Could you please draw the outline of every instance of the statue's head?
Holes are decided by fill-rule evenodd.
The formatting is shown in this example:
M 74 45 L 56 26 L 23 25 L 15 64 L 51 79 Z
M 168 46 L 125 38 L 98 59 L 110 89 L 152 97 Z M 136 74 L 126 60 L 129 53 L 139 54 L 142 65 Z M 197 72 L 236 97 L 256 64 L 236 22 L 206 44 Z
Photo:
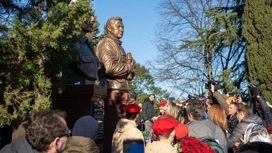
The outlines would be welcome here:
M 95 14 L 91 13 L 88 19 L 83 23 L 81 27 L 83 31 L 87 33 L 88 32 L 92 32 L 93 27 L 93 23 L 95 19 L 94 15 Z
M 123 36 L 124 30 L 124 26 L 122 20 L 122 18 L 118 17 L 113 17 L 109 19 L 108 20 L 106 24 L 105 31 L 106 36 L 107 35 L 110 35 L 118 39 L 121 39 Z

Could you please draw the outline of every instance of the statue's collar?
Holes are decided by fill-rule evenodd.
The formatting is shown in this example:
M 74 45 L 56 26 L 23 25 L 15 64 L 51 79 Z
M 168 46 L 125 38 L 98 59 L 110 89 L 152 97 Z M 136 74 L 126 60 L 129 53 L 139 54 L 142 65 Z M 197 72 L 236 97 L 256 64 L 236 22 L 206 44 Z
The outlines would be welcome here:
M 107 35 L 106 36 L 106 37 L 112 39 L 118 43 L 120 46 L 122 43 L 122 41 L 113 36 L 109 34 Z

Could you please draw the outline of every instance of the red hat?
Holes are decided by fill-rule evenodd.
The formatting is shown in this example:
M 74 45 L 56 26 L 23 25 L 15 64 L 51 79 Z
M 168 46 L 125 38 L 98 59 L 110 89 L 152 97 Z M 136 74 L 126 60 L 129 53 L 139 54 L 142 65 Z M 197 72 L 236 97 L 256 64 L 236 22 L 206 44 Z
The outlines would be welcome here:
M 172 132 L 177 125 L 178 125 L 178 121 L 174 119 L 169 117 L 164 117 L 166 118 L 160 118 L 155 122 L 152 124 L 152 129 L 153 129 L 155 134 L 157 135 L 166 134 Z
M 163 100 L 161 101 L 157 104 L 157 107 L 164 107 L 167 103 L 167 102 Z
M 141 107 L 136 104 L 129 104 L 125 106 L 125 108 L 126 112 L 133 113 L 139 113 L 141 109 Z
M 175 127 L 175 135 L 176 139 L 181 139 L 187 136 L 188 136 L 188 126 L 185 124 L 179 124 L 179 125 Z

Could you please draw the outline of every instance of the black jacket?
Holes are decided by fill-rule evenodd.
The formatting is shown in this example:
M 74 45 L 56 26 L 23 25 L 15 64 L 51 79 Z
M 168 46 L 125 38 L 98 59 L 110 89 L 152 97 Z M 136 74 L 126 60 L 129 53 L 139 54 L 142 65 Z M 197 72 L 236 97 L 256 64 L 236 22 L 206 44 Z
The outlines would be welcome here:
M 232 132 L 238 123 L 239 122 L 237 118 L 237 113 L 232 116 L 229 115 L 227 118 L 228 120 L 228 132 L 231 133 L 232 133 Z
M 232 132 L 228 137 L 228 146 L 229 148 L 233 148 L 236 142 L 240 142 L 241 141 L 240 138 L 243 138 L 245 131 L 247 127 L 250 123 L 253 123 L 263 125 L 262 123 L 262 119 L 256 115 L 254 114 L 250 115 L 248 115 L 244 117 L 241 121 L 242 122 L 239 122 Z
M 150 101 L 148 97 L 143 103 L 142 106 L 142 118 L 144 121 L 149 120 L 151 121 L 151 118 L 155 116 L 155 111 L 153 102 Z
M 272 113 L 270 108 L 264 100 L 261 97 L 257 98 L 257 99 L 261 106 L 261 110 L 259 111 L 257 111 L 257 115 L 263 120 L 263 124 L 266 128 L 272 125 Z
M 25 137 L 26 136 L 23 136 L 19 138 L 15 141 L 7 145 L 0 150 L 0 153 L 38 153 L 38 151 L 34 150 L 31 146 L 27 141 Z

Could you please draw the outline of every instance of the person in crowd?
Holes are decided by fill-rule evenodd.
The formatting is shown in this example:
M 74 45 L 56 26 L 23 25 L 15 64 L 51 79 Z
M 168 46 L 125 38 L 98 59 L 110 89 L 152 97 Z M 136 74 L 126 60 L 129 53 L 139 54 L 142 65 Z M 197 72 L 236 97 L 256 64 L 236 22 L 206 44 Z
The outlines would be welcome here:
M 59 153 L 63 152 L 66 146 L 67 140 L 71 133 L 67 125 L 65 120 L 66 116 L 66 113 L 61 111 L 55 110 L 40 110 L 42 111 L 33 112 L 30 117 L 26 131 L 25 135 L 22 136 L 13 142 L 7 145 L 1 149 L 0 153 L 15 153 L 13 152 L 20 153 Z
M 94 140 L 95 136 L 97 135 L 98 125 L 98 121 L 96 120 L 91 116 L 87 115 L 88 116 L 84 116 L 78 119 L 75 123 L 72 130 L 72 137 L 69 137 L 68 139 L 67 146 L 63 153 L 70 153 L 74 152 L 87 153 L 99 153 L 99 149 Z
M 178 152 L 182 152 L 182 148 L 180 146 L 180 141 L 186 138 L 187 136 L 188 138 L 188 126 L 185 124 L 177 124 L 179 125 L 175 127 L 175 143 L 176 143 L 175 145 L 177 149 Z
M 178 120 L 179 114 L 178 115 L 179 111 L 179 107 L 175 104 L 176 103 L 170 102 L 165 106 L 165 111 L 164 115 L 163 115 L 160 117 L 166 116 L 171 117 Z
M 223 149 L 225 153 L 229 152 L 228 151 L 226 133 L 228 129 L 227 122 L 227 118 L 226 114 L 224 110 L 220 105 L 216 104 L 215 104 L 211 106 L 208 112 L 208 119 L 212 121 L 215 124 L 221 128 L 223 132 L 223 135 L 220 135 L 219 145 L 220 143 L 220 145 Z
M 208 153 L 215 153 L 215 151 L 209 146 L 203 142 L 198 139 L 194 137 L 188 136 L 188 126 L 185 124 L 179 124 L 179 125 L 175 127 L 175 137 L 177 145 L 177 149 L 179 153 L 201 153 L 199 152 Z
M 251 107 L 252 105 L 253 113 L 257 115 L 263 120 L 263 124 L 266 128 L 272 125 L 272 110 L 261 96 L 262 93 L 261 92 L 259 88 L 260 88 L 259 82 L 254 80 L 255 81 L 251 81 L 250 86 L 249 92 L 250 92 L 251 99 L 249 104 L 250 104 Z
M 262 125 L 262 119 L 256 115 L 254 113 L 253 115 L 252 109 L 251 107 L 247 105 L 242 105 L 244 104 L 240 103 L 236 106 L 238 106 L 237 112 L 238 110 L 237 117 L 239 122 L 232 132 L 228 137 L 228 146 L 229 148 L 238 147 L 241 143 L 241 138 L 243 138 L 245 131 L 247 127 L 250 123 L 254 123 Z
M 148 143 L 145 148 L 145 153 L 155 153 L 153 152 L 160 153 L 177 153 L 177 149 L 175 148 L 171 145 L 174 139 L 175 133 L 175 128 L 178 124 L 178 121 L 170 117 L 166 117 L 164 118 L 160 118 L 155 122 L 152 124 L 152 128 L 156 136 L 158 141 L 153 141 L 152 143 Z
M 179 110 L 178 119 L 179 123 L 183 124 L 187 124 L 188 122 L 188 115 L 186 109 L 187 108 L 182 107 L 181 106 Z
M 228 109 L 227 121 L 228 123 L 228 129 L 227 133 L 230 134 L 228 133 L 232 133 L 232 132 L 237 125 L 239 121 L 238 122 L 237 113 L 237 107 L 238 109 L 237 105 L 239 104 L 235 103 L 230 103 Z M 235 152 L 235 147 L 231 148 L 228 148 L 228 153 L 232 153 Z
M 238 123 L 237 114 L 237 104 L 235 103 L 231 103 L 228 108 L 228 114 L 227 118 L 228 122 L 228 132 L 231 133 L 232 133 L 233 129 L 235 128 Z
M 136 102 L 134 97 L 130 97 L 127 104 L 135 104 Z
M 229 103 L 225 97 L 226 96 L 221 95 L 218 91 L 215 91 L 215 87 L 212 83 L 210 86 L 210 91 L 211 91 L 213 96 L 217 101 L 221 107 L 225 110 L 226 113 L 228 113 L 228 109 Z M 230 98 L 229 96 L 228 98 Z
M 227 121 L 227 117 L 225 112 L 223 108 L 219 105 L 217 104 L 215 104 L 211 106 L 208 112 L 208 119 L 212 121 L 213 123 L 217 125 L 226 133 L 226 132 L 228 129 Z
M 150 94 L 148 98 L 146 99 L 145 100 L 142 105 L 142 116 L 145 123 L 145 130 L 148 132 L 150 132 L 152 123 L 153 123 L 155 119 L 156 119 L 155 114 L 154 104 L 155 96 L 154 94 Z
M 192 102 L 187 105 L 186 110 L 188 114 L 188 117 L 189 121 L 187 124 L 189 128 L 189 136 L 193 136 L 199 139 L 213 139 L 218 142 L 221 147 L 227 152 L 227 146 L 226 141 L 225 134 L 222 129 L 211 121 L 207 119 L 204 119 L 205 111 L 206 111 L 205 108 L 201 102 Z
M 142 140 L 144 143 L 144 138 L 141 131 L 137 128 L 137 124 L 136 123 L 138 116 L 139 113 L 141 109 L 142 108 L 135 104 L 129 104 L 128 106 L 127 104 L 125 108 L 126 112 L 126 118 L 121 118 L 118 122 L 116 126 L 116 128 L 113 134 L 112 143 L 112 153 L 123 153 L 123 142 L 126 140 Z
M 236 152 L 237 153 L 270 153 L 272 149 L 272 144 L 264 142 L 251 142 L 253 143 L 248 143 L 244 145 L 243 145 L 239 148 L 238 149 Z
M 164 107 L 165 108 L 163 108 L 165 112 L 164 113 L 164 114 L 158 117 L 155 121 L 158 119 L 163 118 L 168 118 L 170 117 L 174 119 L 178 120 L 179 115 L 178 112 L 179 114 L 179 109 L 177 105 L 176 104 L 172 102 L 168 102 Z M 152 130 L 151 128 L 151 130 L 147 139 L 147 140 L 151 138 L 151 141 L 157 141 L 156 135 L 155 134 Z
M 177 124 L 179 125 L 175 127 L 175 138 L 177 143 L 178 143 L 183 139 L 187 137 L 188 137 L 188 125 L 184 124 Z
M 158 109 L 159 107 L 160 116 L 165 114 L 166 109 L 165 106 L 167 105 L 167 101 L 163 100 L 161 100 L 157 105 Z
M 27 121 L 23 121 L 19 126 L 12 134 L 12 142 L 13 142 L 25 134 L 26 127 L 28 126 L 28 121 L 26 120 Z

